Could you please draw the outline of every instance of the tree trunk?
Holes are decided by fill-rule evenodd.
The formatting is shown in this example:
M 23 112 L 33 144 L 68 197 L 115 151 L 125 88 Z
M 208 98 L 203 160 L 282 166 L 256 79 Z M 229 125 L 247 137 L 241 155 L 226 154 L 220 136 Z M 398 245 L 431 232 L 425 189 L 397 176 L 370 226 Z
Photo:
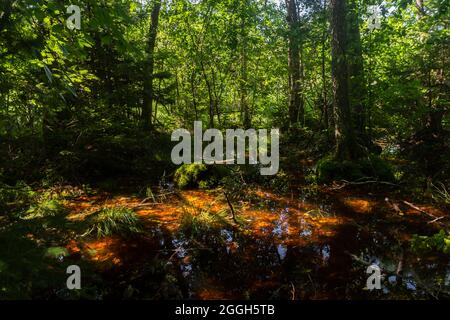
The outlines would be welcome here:
M 242 12 L 241 15 L 241 43 L 240 58 L 241 66 L 240 97 L 241 111 L 243 115 L 243 125 L 245 129 L 251 128 L 251 121 L 248 101 L 247 94 L 247 84 L 248 80 L 247 67 L 247 38 L 245 14 L 244 12 L 245 8 L 241 8 Z
M 331 10 L 331 15 L 332 37 L 331 43 L 332 49 L 332 71 L 333 93 L 334 98 L 333 102 L 335 121 L 336 158 L 342 160 L 352 160 L 357 158 L 358 154 L 356 151 L 358 147 L 355 141 L 354 133 L 350 108 L 349 93 L 349 85 L 347 53 L 348 54 L 346 29 L 347 9 L 346 0 L 330 0 Z
M 322 44 L 321 57 L 321 66 L 322 88 L 322 97 L 321 97 L 324 126 L 327 132 L 327 136 L 329 135 L 330 121 L 330 117 L 328 99 L 327 92 L 326 69 L 326 51 L 327 29 L 326 23 L 327 15 L 327 0 L 323 0 L 323 7 L 322 9 L 324 25 L 322 33 L 321 46 Z
M 210 81 L 208 79 L 204 65 L 203 60 L 200 60 L 200 64 L 204 80 L 207 86 L 209 101 L 209 128 L 214 128 L 214 108 L 215 104 Z
M 300 119 L 302 119 L 304 114 L 300 86 L 301 76 L 300 53 L 299 21 L 296 0 L 285 0 L 287 9 L 287 20 L 289 27 L 289 55 L 288 59 L 289 81 L 289 119 L 291 125 L 298 123 Z
M 370 145 L 369 138 L 366 134 L 366 110 L 367 88 L 365 84 L 364 68 L 361 41 L 359 29 L 359 20 L 357 4 L 356 0 L 349 0 L 348 20 L 348 51 L 349 73 L 349 82 L 350 86 L 349 90 L 350 104 L 350 108 L 353 114 L 353 119 L 355 126 L 355 133 L 359 140 L 361 142 L 366 145 Z
M 154 81 L 154 56 L 159 20 L 159 15 L 161 7 L 161 0 L 154 0 L 151 15 L 151 22 L 150 26 L 148 42 L 147 47 L 148 61 L 146 65 L 144 79 L 144 94 L 142 116 L 142 121 L 144 129 L 152 129 L 152 111 L 154 96 L 153 79 Z

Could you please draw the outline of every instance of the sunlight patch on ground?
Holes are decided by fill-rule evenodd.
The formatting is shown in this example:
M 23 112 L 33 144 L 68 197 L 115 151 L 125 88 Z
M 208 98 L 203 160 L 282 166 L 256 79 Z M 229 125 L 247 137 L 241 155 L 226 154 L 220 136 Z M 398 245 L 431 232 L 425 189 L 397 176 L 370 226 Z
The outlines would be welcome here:
M 88 217 L 94 213 L 102 209 L 108 208 L 119 207 L 132 208 L 140 203 L 139 199 L 135 197 L 129 197 L 119 196 L 108 198 L 106 194 L 103 196 L 81 197 L 75 200 L 69 201 L 64 201 L 64 206 L 70 210 L 70 213 L 67 217 L 68 220 L 75 221 L 84 221 Z
M 174 232 L 179 228 L 181 215 L 184 213 L 183 208 L 175 204 L 157 204 L 157 205 L 146 208 L 145 209 L 137 210 L 137 214 L 142 218 L 144 222 L 152 222 L 164 225 L 169 231 Z
M 102 239 L 92 241 L 85 244 L 86 247 L 92 261 L 99 262 L 110 262 L 114 265 L 121 265 L 122 262 L 120 258 L 116 256 L 115 251 L 110 249 L 113 247 L 115 248 L 121 246 L 121 239 L 114 237 L 107 237 Z
M 354 212 L 362 214 L 366 214 L 371 212 L 374 205 L 374 202 L 366 199 L 356 198 L 345 198 L 343 201 L 345 205 L 354 211 Z

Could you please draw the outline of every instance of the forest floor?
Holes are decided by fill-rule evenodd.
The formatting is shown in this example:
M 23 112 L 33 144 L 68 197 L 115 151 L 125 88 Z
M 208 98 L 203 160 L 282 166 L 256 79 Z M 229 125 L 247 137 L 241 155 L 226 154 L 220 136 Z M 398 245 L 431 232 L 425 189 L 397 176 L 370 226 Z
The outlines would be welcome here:
M 220 299 L 403 299 L 448 297 L 450 277 L 449 268 L 449 256 L 435 252 L 418 253 L 410 247 L 414 234 L 434 234 L 440 229 L 426 213 L 442 219 L 449 219 L 449 213 L 442 209 L 414 202 L 416 209 L 406 204 L 414 201 L 383 189 L 316 187 L 299 186 L 297 191 L 282 195 L 256 187 L 249 189 L 244 199 L 231 203 L 237 217 L 232 218 L 231 210 L 222 189 L 171 191 L 146 198 L 133 191 L 110 192 L 63 187 L 53 190 L 65 210 L 56 215 L 33 215 L 19 223 L 0 215 L 0 272 L 9 275 L 0 282 L 0 295 L 9 298 L 67 299 L 81 297 L 91 299 L 123 298 L 128 299 L 172 299 L 177 298 Z M 99 236 L 88 232 L 87 222 L 100 211 L 108 208 L 126 208 L 136 213 L 139 220 L 139 231 L 130 234 Z M 367 267 L 374 263 L 380 265 L 383 273 L 383 290 L 366 290 Z M 82 271 L 82 290 L 74 292 L 66 289 L 66 267 L 74 264 L 80 266 Z

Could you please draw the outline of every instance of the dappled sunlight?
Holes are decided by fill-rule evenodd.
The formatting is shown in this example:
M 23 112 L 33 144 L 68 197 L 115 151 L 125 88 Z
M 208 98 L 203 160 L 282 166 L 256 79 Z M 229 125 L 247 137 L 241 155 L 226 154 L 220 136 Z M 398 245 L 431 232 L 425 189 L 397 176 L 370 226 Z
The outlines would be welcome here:
M 74 200 L 67 200 L 63 201 L 64 206 L 70 210 L 70 213 L 67 217 L 68 220 L 75 221 L 82 221 L 94 213 L 102 209 L 108 208 L 119 207 L 132 208 L 136 206 L 140 203 L 139 199 L 135 197 L 130 197 L 118 196 L 110 198 L 107 194 L 100 196 L 90 196 L 92 197 L 84 196 L 80 197 Z
M 82 251 L 78 244 L 75 240 L 71 240 L 66 246 L 66 247 L 72 255 L 73 254 L 80 254 Z
M 158 224 L 163 224 L 169 231 L 175 232 L 178 228 L 180 223 L 180 219 L 183 213 L 184 213 L 183 208 L 174 204 L 159 204 L 143 209 L 137 210 L 137 214 L 142 218 L 144 222 L 155 222 Z
M 257 190 L 254 194 L 261 198 L 261 202 L 269 199 L 270 203 L 266 204 L 263 209 L 255 209 L 253 208 L 241 211 L 240 216 L 249 223 L 250 229 L 255 236 L 274 236 L 281 239 L 291 246 L 298 245 L 303 245 L 308 242 L 319 241 L 321 237 L 325 236 L 329 237 L 333 236 L 335 227 L 348 221 L 345 217 L 336 217 L 328 212 L 324 212 L 319 205 L 306 202 L 283 196 L 279 196 L 273 193 L 261 190 Z
M 356 213 L 367 214 L 371 212 L 374 205 L 374 202 L 366 199 L 356 198 L 345 198 L 343 201 L 344 204 Z
M 258 204 L 261 203 L 267 203 L 272 202 L 278 207 L 289 207 L 293 209 L 308 211 L 312 210 L 317 209 L 317 205 L 315 204 L 304 201 L 300 201 L 295 198 L 293 194 L 289 196 L 284 195 L 280 195 L 268 190 L 257 189 L 251 193 L 252 197 L 252 203 Z
M 172 196 L 169 201 L 162 203 L 152 203 L 144 208 L 136 210 L 137 214 L 145 220 L 143 221 L 151 221 L 163 224 L 166 228 L 172 232 L 177 231 L 180 226 L 180 221 L 184 214 L 188 213 L 194 216 L 196 216 L 203 212 L 210 212 L 214 214 L 227 208 L 226 204 L 222 201 L 220 201 L 219 197 L 205 191 L 180 191 L 178 196 Z
M 75 229 L 79 226 L 86 231 L 92 215 L 107 208 L 127 208 L 135 212 L 142 225 L 142 230 L 125 237 L 114 234 L 98 238 L 93 234 L 88 233 L 76 239 L 68 240 L 64 246 L 69 252 L 68 260 L 90 262 L 98 272 L 127 272 L 132 268 L 135 275 L 143 272 L 143 266 L 151 265 L 150 269 L 162 268 L 160 272 L 168 272 L 186 287 L 188 297 L 199 299 L 246 299 L 250 297 L 321 298 L 330 297 L 316 285 L 316 281 L 344 281 L 356 270 L 349 253 L 368 248 L 374 253 L 366 254 L 365 259 L 383 259 L 389 263 L 396 263 L 397 256 L 383 252 L 387 246 L 412 240 L 412 233 L 397 227 L 387 233 L 372 232 L 365 222 L 377 223 L 383 219 L 394 224 L 407 223 L 409 228 L 420 228 L 427 218 L 424 214 L 404 205 L 398 205 L 405 214 L 400 216 L 392 205 L 401 201 L 374 199 L 368 196 L 353 195 L 348 192 L 333 192 L 331 199 L 309 201 L 294 194 L 280 195 L 259 188 L 231 201 L 235 211 L 236 221 L 232 219 L 230 206 L 227 202 L 222 190 L 185 190 L 177 191 L 156 202 L 135 196 L 115 196 L 107 194 L 77 197 L 64 201 L 64 205 L 68 210 L 66 218 Z M 420 205 L 420 209 L 440 217 L 446 213 L 429 206 Z M 33 233 L 27 233 L 27 239 L 37 241 Z M 428 258 L 427 263 L 436 264 L 441 260 Z M 287 283 L 284 274 L 289 274 L 293 281 Z M 322 276 L 317 276 L 324 270 L 332 270 Z
M 190 190 L 188 191 L 182 191 L 180 194 L 181 198 L 188 204 L 196 208 L 201 209 L 209 208 L 213 211 L 217 211 L 224 208 L 217 203 L 216 195 L 210 192 L 202 191 L 196 191 Z
M 237 0 L 132 0 L 108 1 L 0 0 L 0 298 L 42 300 L 145 300 L 222 299 L 260 300 L 353 299 L 407 299 L 450 298 L 450 147 L 448 12 L 448 1 L 434 0 L 363 1 Z M 366 288 L 367 267 L 376 264 L 382 272 L 382 288 Z M 188 316 L 202 309 L 184 307 L 174 313 Z M 65 282 L 69 276 L 76 283 L 81 270 L 81 287 Z M 76 269 L 72 277 L 67 267 Z
M 446 217 L 450 217 L 450 209 L 449 211 L 445 211 L 442 209 L 430 205 L 426 205 L 420 204 L 415 206 L 422 210 L 423 212 L 420 212 L 418 210 L 408 207 L 405 213 L 411 215 L 424 215 L 424 213 L 425 212 L 437 218 Z
M 121 246 L 126 247 L 126 244 L 121 244 L 122 242 L 120 238 L 114 237 L 108 237 L 101 239 L 92 241 L 84 244 L 85 247 L 90 259 L 96 262 L 103 263 L 111 263 L 116 266 L 122 264 L 122 260 L 117 254 L 117 253 L 114 249 Z
M 222 290 L 217 289 L 213 288 L 201 288 L 203 289 L 199 289 L 199 291 L 196 297 L 197 299 L 204 300 L 222 300 L 227 299 L 226 293 Z

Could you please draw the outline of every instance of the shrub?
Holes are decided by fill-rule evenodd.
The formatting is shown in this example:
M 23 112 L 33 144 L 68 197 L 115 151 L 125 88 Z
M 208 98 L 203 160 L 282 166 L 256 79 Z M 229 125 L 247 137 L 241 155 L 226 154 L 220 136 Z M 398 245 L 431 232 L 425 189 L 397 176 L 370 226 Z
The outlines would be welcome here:
M 226 175 L 225 171 L 226 169 L 204 164 L 199 164 L 196 163 L 192 164 L 185 164 L 178 168 L 175 173 L 174 178 L 175 184 L 180 188 L 193 188 L 197 187 L 202 188 L 208 188 L 212 187 L 216 185 L 220 182 L 221 178 Z
M 1 185 L 0 188 L 0 209 L 15 218 L 30 219 L 48 216 L 55 216 L 64 212 L 66 210 L 59 200 L 59 196 L 53 193 L 51 189 L 40 192 L 33 191 L 32 188 L 23 182 L 19 182 L 15 186 Z
M 25 213 L 24 219 L 31 219 L 45 217 L 52 217 L 56 216 L 65 212 L 65 207 L 61 204 L 59 200 L 55 199 L 42 197 L 35 203 L 31 205 L 29 209 Z
M 3 212 L 10 213 L 13 211 L 17 212 L 21 212 L 29 205 L 31 201 L 35 198 L 36 194 L 28 185 L 22 182 L 18 182 L 15 186 L 11 186 L 4 184 L 0 184 L 0 210 Z
M 329 182 L 339 180 L 345 180 L 354 181 L 360 179 L 369 177 L 383 181 L 395 181 L 391 167 L 383 160 L 375 155 L 369 155 L 368 157 L 355 161 L 340 161 L 331 156 L 325 157 L 318 162 L 316 169 L 318 176 L 318 182 Z

